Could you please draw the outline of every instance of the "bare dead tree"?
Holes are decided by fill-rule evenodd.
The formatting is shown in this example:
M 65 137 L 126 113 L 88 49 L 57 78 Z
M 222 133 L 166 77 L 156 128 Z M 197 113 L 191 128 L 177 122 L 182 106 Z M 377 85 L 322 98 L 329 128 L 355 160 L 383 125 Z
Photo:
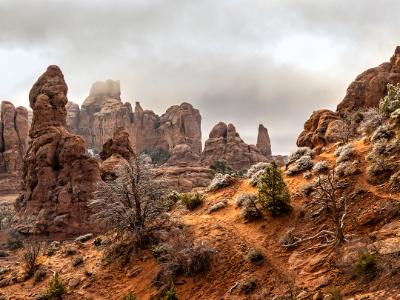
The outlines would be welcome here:
M 149 238 L 155 230 L 159 230 L 167 223 L 169 219 L 166 213 L 168 209 L 165 199 L 167 191 L 164 181 L 160 180 L 156 181 L 153 178 L 153 173 L 150 165 L 146 163 L 142 156 L 135 156 L 124 164 L 118 169 L 116 178 L 100 182 L 94 198 L 89 205 L 94 212 L 93 219 L 105 228 L 114 231 L 121 236 L 128 236 L 135 239 L 138 246 L 144 246 Z
M 38 259 L 41 254 L 42 250 L 42 243 L 37 241 L 32 241 L 24 243 L 24 250 L 21 255 L 21 258 L 23 266 L 28 276 L 31 277 L 34 273 L 36 270 L 38 266 Z
M 325 226 L 319 229 L 316 234 L 310 236 L 302 237 L 295 236 L 293 232 L 293 228 L 290 229 L 282 241 L 282 246 L 286 248 L 294 247 L 305 242 L 317 239 L 322 239 L 323 241 L 320 245 L 309 247 L 304 251 L 331 246 L 338 246 L 346 241 L 344 233 L 344 223 L 347 212 L 347 199 L 341 195 L 341 186 L 337 179 L 334 168 L 325 175 L 319 175 L 314 188 L 313 199 L 314 197 L 314 204 L 318 204 L 319 208 L 316 214 L 320 214 L 325 211 L 326 214 L 331 221 L 332 225 Z

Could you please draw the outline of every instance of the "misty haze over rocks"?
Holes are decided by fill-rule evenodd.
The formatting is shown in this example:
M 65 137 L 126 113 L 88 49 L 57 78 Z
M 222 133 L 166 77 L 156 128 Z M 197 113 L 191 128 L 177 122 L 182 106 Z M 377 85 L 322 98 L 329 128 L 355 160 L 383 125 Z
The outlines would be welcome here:
M 68 99 L 78 103 L 83 103 L 93 82 L 110 78 L 121 81 L 122 99 L 131 102 L 140 101 L 143 109 L 151 109 L 160 115 L 169 106 L 187 101 L 200 110 L 202 117 L 203 140 L 207 138 L 212 126 L 219 121 L 234 123 L 242 138 L 249 143 L 255 143 L 258 125 L 262 123 L 268 128 L 274 153 L 287 153 L 294 148 L 297 135 L 301 132 L 304 122 L 313 110 L 320 108 L 334 109 L 343 97 L 348 84 L 363 70 L 389 59 L 398 40 L 400 2 L 394 1 L 287 1 L 160 1 L 95 1 L 88 1 L 2 0 L 0 4 L 0 100 L 9 100 L 28 107 L 28 94 L 31 84 L 48 65 L 57 64 L 62 68 L 69 87 Z

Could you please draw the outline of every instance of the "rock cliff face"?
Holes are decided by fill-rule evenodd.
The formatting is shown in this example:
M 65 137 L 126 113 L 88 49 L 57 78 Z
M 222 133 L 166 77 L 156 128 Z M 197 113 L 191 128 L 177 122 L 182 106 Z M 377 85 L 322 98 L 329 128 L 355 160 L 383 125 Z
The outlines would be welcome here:
M 80 108 L 74 103 L 68 103 L 68 126 L 71 131 L 82 136 L 91 148 L 99 150 L 106 141 L 113 136 L 116 129 L 122 127 L 129 133 L 130 140 L 136 153 L 147 151 L 162 150 L 168 152 L 171 157 L 170 164 L 182 163 L 200 159 L 201 149 L 201 117 L 199 111 L 187 103 L 170 107 L 161 117 L 149 110 L 143 110 L 137 101 L 134 111 L 129 103 L 122 103 L 120 96 L 120 85 L 118 81 L 107 80 L 109 81 L 95 83 L 91 89 L 90 94 Z
M 226 124 L 221 122 L 214 126 L 209 135 L 209 139 L 205 143 L 204 150 L 202 156 L 202 165 L 211 165 L 216 160 L 223 160 L 234 169 L 239 169 L 246 168 L 257 162 L 264 162 L 269 161 L 273 158 L 270 156 L 271 150 L 270 146 L 268 147 L 269 138 L 268 133 L 265 128 L 261 125 L 259 129 L 258 145 L 261 149 L 256 146 L 246 144 L 240 137 L 233 124 Z
M 337 107 L 336 113 L 328 110 L 321 110 L 314 112 L 304 125 L 304 129 L 298 138 L 297 143 L 298 146 L 319 147 L 329 143 L 338 141 L 341 133 L 346 126 L 341 118 L 345 115 L 350 116 L 357 111 L 370 107 L 378 107 L 380 100 L 387 94 L 387 83 L 396 84 L 400 82 L 400 45 L 395 50 L 395 52 L 388 63 L 386 62 L 376 67 L 369 69 L 358 75 L 354 81 L 349 86 L 344 98 Z
M 1 105 L 0 134 L 0 193 L 5 193 L 18 192 L 20 188 L 23 165 L 23 158 L 26 152 L 28 136 L 28 112 L 26 108 L 20 107 L 15 108 L 11 102 L 3 101 Z
M 33 111 L 32 125 L 29 132 L 30 140 L 24 163 L 23 186 L 22 191 L 16 202 L 16 209 L 17 213 L 14 222 L 14 227 L 23 234 L 60 234 L 65 235 L 81 233 L 94 229 L 89 221 L 90 214 L 86 204 L 95 188 L 95 184 L 101 178 L 97 162 L 88 156 L 85 142 L 81 137 L 71 134 L 67 128 L 67 87 L 61 70 L 56 66 L 49 66 L 46 72 L 41 76 L 31 89 L 29 96 L 30 106 Z
M 386 62 L 376 67 L 369 69 L 358 75 L 354 81 L 350 85 L 347 90 L 345 97 L 337 107 L 337 112 L 342 113 L 352 113 L 364 107 L 376 107 L 379 105 L 379 101 L 387 94 L 387 84 L 390 83 L 395 84 L 400 82 L 400 46 L 397 46 L 394 53 L 389 62 Z

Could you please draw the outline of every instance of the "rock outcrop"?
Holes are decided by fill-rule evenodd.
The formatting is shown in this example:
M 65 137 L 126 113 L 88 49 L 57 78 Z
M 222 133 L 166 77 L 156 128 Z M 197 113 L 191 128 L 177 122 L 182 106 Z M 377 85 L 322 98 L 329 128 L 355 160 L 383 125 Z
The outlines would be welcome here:
M 379 101 L 387 94 L 387 84 L 389 83 L 396 84 L 400 82 L 400 46 L 397 46 L 394 53 L 389 62 L 386 62 L 376 67 L 369 69 L 358 75 L 354 81 L 350 85 L 347 90 L 345 97 L 337 107 L 337 112 L 342 114 L 347 113 L 352 113 L 362 108 L 369 107 L 376 107 L 379 105 Z
M 220 122 L 214 126 L 209 135 L 209 139 L 205 143 L 204 150 L 202 156 L 202 164 L 209 166 L 216 160 L 222 160 L 224 161 L 233 168 L 237 170 L 246 168 L 258 162 L 265 162 L 269 161 L 273 158 L 262 153 L 269 153 L 271 150 L 267 146 L 267 139 L 268 133 L 264 131 L 259 134 L 259 145 L 263 148 L 259 150 L 258 146 L 246 144 L 240 137 L 233 124 L 227 124 L 223 122 Z
M 272 155 L 271 144 L 269 134 L 267 128 L 260 124 L 258 129 L 258 133 L 256 146 L 261 152 L 264 156 L 268 157 Z
M 313 112 L 309 119 L 304 123 L 304 129 L 297 139 L 297 146 L 302 147 L 308 147 L 313 148 L 318 147 L 322 147 L 330 143 L 340 141 L 346 128 L 346 124 L 342 120 L 338 113 L 328 110 L 319 110 Z
M 369 69 L 358 75 L 354 81 L 349 86 L 344 98 L 337 107 L 336 112 L 325 110 L 321 110 L 314 112 L 304 125 L 304 129 L 297 140 L 297 146 L 319 147 L 340 140 L 340 136 L 347 130 L 342 118 L 346 116 L 348 117 L 358 111 L 371 107 L 378 107 L 381 99 L 387 94 L 387 83 L 396 84 L 400 82 L 400 46 L 397 46 L 394 53 L 389 62 L 386 62 L 376 67 Z
M 68 126 L 74 133 L 82 136 L 86 141 L 89 147 L 99 151 L 104 143 L 113 136 L 116 129 L 122 127 L 129 133 L 130 140 L 136 153 L 140 153 L 144 151 L 167 151 L 171 157 L 169 164 L 182 164 L 192 161 L 199 161 L 201 153 L 201 117 L 199 111 L 187 103 L 170 107 L 163 115 L 159 116 L 150 110 L 143 110 L 137 101 L 133 111 L 130 103 L 121 101 L 120 85 L 118 81 L 107 80 L 109 81 L 95 83 L 91 89 L 90 93 L 80 108 L 74 103 L 68 103 Z
M 130 143 L 129 137 L 129 133 L 123 128 L 118 128 L 114 134 L 113 138 L 111 138 L 103 145 L 103 149 L 100 153 L 100 157 L 103 161 L 107 159 L 113 155 L 119 155 L 125 159 L 128 160 L 135 154 Z
M 87 202 L 91 198 L 96 182 L 101 178 L 97 162 L 88 156 L 85 142 L 81 137 L 71 134 L 67 128 L 67 113 L 66 109 L 68 89 L 61 71 L 58 66 L 48 66 L 46 73 L 40 76 L 32 88 L 29 95 L 30 106 L 33 111 L 32 125 L 29 132 L 30 140 L 24 163 L 23 186 L 22 191 L 15 204 L 17 213 L 14 222 L 14 227 L 23 234 L 51 234 L 70 235 L 95 230 L 90 223 L 90 213 L 87 207 Z
M 28 137 L 28 112 L 26 108 L 20 107 L 15 108 L 11 102 L 3 101 L 1 105 L 0 134 L 0 193 L 12 193 L 19 192 L 21 184 L 21 179 L 23 167 L 23 158 L 26 152 Z

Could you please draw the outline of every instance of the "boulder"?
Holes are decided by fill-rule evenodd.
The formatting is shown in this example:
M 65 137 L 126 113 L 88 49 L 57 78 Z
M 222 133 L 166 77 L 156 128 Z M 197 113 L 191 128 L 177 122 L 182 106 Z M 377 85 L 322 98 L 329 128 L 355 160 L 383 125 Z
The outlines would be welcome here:
M 90 223 L 90 214 L 87 203 L 95 189 L 96 182 L 101 178 L 97 162 L 88 156 L 87 149 L 85 142 L 81 137 L 71 134 L 67 128 L 67 113 L 66 109 L 68 89 L 61 71 L 58 66 L 53 65 L 48 67 L 46 72 L 39 78 L 32 88 L 29 95 L 30 105 L 33 111 L 32 124 L 29 133 L 31 139 L 25 158 L 22 191 L 15 204 L 16 212 L 13 225 L 21 234 L 48 234 L 71 235 L 92 231 L 96 229 L 94 225 Z

